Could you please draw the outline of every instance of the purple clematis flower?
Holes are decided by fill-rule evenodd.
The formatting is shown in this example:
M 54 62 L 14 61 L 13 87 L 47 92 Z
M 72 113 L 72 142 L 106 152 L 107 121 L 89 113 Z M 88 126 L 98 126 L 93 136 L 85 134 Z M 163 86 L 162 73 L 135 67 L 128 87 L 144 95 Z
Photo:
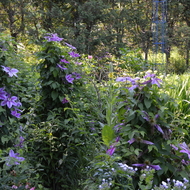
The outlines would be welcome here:
M 3 67 L 3 71 L 5 71 L 10 77 L 15 76 L 17 77 L 17 74 L 15 74 L 19 71 L 18 70 L 13 68 L 2 66 Z
M 60 61 L 64 63 L 71 63 L 65 59 L 61 59 Z
M 157 113 L 155 116 L 153 120 L 152 120 L 146 111 L 142 111 L 143 115 L 141 116 L 153 126 L 161 133 L 164 134 L 164 133 L 162 129 L 159 124 L 156 124 L 156 118 L 157 120 L 159 116 Z
M 136 78 L 134 79 L 130 77 L 118 77 L 116 80 L 116 82 L 121 82 L 130 81 L 132 85 L 132 86 L 128 88 L 131 92 L 132 91 L 137 88 L 139 87 L 139 85 L 137 81 L 141 79 L 140 78 Z
M 65 97 L 62 101 L 63 105 L 64 104 L 69 102 Z
M 72 74 L 69 74 L 65 76 L 65 77 L 68 82 L 73 84 L 74 77 L 73 79 Z
M 157 170 L 161 170 L 161 167 L 158 165 L 154 165 L 140 164 L 132 164 L 132 166 L 141 167 L 143 168 L 147 166 L 151 167 L 153 169 Z
M 1 106 L 3 106 L 7 105 L 8 108 L 11 108 L 13 106 L 17 106 L 18 104 L 19 103 L 15 101 L 18 99 L 16 96 L 9 97 L 11 96 L 9 95 L 1 102 Z
M 182 153 L 186 153 L 187 154 L 189 159 L 190 159 L 190 149 L 186 143 L 184 141 L 181 145 L 180 143 L 179 146 L 182 150 L 179 151 Z
M 146 78 L 150 78 L 150 80 L 146 81 L 143 83 L 141 84 L 149 84 L 149 83 L 153 85 L 154 84 L 156 84 L 159 88 L 160 86 L 160 82 L 162 82 L 162 80 L 158 78 L 156 78 L 156 75 L 151 73 L 149 73 L 145 76 L 143 77 Z
M 2 100 L 6 99 L 6 95 L 8 94 L 4 91 L 4 88 L 0 88 L 0 100 Z
M 56 65 L 62 70 L 65 70 L 68 69 L 59 64 Z
M 11 110 L 11 115 L 16 116 L 14 117 L 20 118 L 21 114 L 16 111 L 18 110 Z
M 72 49 L 76 49 L 76 47 L 75 47 L 70 44 L 65 42 L 65 46 L 66 45 Z
M 81 74 L 79 73 L 73 72 L 72 75 L 74 75 L 75 79 L 80 79 L 81 78 Z
M 80 57 L 80 55 L 79 54 L 74 52 L 73 50 L 72 52 L 68 52 L 68 54 L 72 57 Z
M 9 152 L 9 157 L 7 159 L 8 163 L 7 161 L 6 165 L 11 166 L 10 164 L 10 160 L 11 158 L 15 158 L 17 161 L 14 162 L 15 165 L 19 165 L 20 163 L 19 162 L 23 161 L 26 159 L 22 157 L 18 157 L 19 155 L 19 153 L 13 153 L 15 152 L 11 149 Z
M 131 144 L 135 142 L 140 142 L 146 144 L 152 145 L 155 144 L 150 141 L 140 139 L 140 140 L 133 138 L 131 140 L 127 141 L 130 145 Z
M 56 41 L 59 42 L 63 40 L 63 38 L 59 38 L 57 35 L 57 33 L 53 34 L 47 34 L 47 36 L 43 37 L 48 40 L 48 42 L 52 41 Z
M 116 147 L 112 145 L 111 144 L 110 149 L 108 149 L 106 153 L 110 155 L 111 157 L 113 155 L 116 149 Z

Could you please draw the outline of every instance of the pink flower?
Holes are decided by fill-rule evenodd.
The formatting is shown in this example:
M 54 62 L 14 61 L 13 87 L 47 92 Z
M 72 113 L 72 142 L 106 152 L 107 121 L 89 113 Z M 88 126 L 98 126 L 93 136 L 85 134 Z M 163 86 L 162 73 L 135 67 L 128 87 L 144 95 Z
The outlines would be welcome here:
M 17 189 L 18 188 L 15 184 L 14 186 L 13 184 L 12 189 Z
M 33 187 L 29 190 L 35 190 L 35 187 Z
M 88 59 L 92 59 L 94 57 L 92 55 L 88 55 Z

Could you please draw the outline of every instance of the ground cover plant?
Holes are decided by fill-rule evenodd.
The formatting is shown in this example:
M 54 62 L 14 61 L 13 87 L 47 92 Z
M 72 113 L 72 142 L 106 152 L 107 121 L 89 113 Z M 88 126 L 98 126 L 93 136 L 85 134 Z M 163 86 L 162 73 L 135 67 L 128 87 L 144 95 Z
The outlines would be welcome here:
M 188 86 L 189 82 L 188 78 L 179 82 L 171 86 L 172 76 L 162 77 L 150 70 L 139 72 L 145 69 L 143 59 L 139 56 L 137 60 L 130 55 L 123 55 L 121 62 L 106 51 L 104 56 L 97 58 L 91 55 L 83 55 L 78 53 L 76 48 L 65 40 L 54 33 L 48 33 L 43 36 L 44 40 L 35 53 L 37 63 L 34 70 L 37 74 L 33 76 L 28 67 L 21 66 L 24 60 L 14 48 L 14 41 L 1 36 L 4 45 L 1 49 L 0 64 L 0 138 L 1 142 L 0 147 L 0 189 L 6 189 L 54 190 L 71 189 L 85 190 L 106 189 L 189 189 L 189 168 L 190 150 L 188 146 L 189 140 L 188 134 L 189 112 Z M 14 64 L 11 57 L 17 57 L 18 62 Z

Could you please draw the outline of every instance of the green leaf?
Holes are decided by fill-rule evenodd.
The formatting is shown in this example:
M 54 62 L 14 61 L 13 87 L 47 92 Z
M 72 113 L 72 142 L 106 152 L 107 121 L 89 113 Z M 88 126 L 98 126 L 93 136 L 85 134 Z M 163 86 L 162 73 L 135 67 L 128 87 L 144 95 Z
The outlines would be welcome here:
M 4 144 L 10 140 L 6 137 L 4 136 L 3 136 L 1 138 L 2 143 Z
M 4 110 L 1 106 L 0 108 L 0 112 L 6 111 L 5 110 L 5 108 Z
M 56 77 L 57 77 L 58 73 L 57 70 L 54 70 L 53 72 L 53 76 Z
M 147 109 L 149 109 L 151 105 L 151 101 L 148 99 L 144 99 L 144 103 Z
M 58 96 L 58 93 L 56 91 L 52 91 L 51 96 L 54 101 Z
M 102 130 L 102 138 L 105 145 L 109 146 L 111 141 L 113 141 L 113 140 L 115 137 L 113 128 L 107 125 L 105 125 Z

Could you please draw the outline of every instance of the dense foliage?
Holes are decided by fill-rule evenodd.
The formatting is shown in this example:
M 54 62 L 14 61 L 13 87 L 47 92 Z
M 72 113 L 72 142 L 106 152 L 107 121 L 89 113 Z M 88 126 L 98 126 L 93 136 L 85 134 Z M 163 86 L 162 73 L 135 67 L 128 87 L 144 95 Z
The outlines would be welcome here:
M 99 1 L 95 0 L 85 1 L 64 1 L 44 0 L 40 1 L 18 0 L 2 0 L 0 3 L 2 24 L 0 40 L 0 189 L 5 190 L 15 189 L 24 190 L 51 190 L 74 189 L 78 190 L 117 189 L 129 190 L 134 189 L 190 189 L 190 177 L 189 173 L 190 165 L 189 130 L 190 118 L 189 106 L 190 102 L 189 89 L 190 81 L 188 73 L 182 75 L 166 74 L 162 66 L 155 70 L 154 63 L 151 59 L 152 45 L 151 16 L 152 18 L 152 0 L 140 1 Z M 188 10 L 189 0 L 168 1 L 168 41 L 166 54 L 167 64 L 167 72 L 184 73 L 189 65 L 189 14 Z

